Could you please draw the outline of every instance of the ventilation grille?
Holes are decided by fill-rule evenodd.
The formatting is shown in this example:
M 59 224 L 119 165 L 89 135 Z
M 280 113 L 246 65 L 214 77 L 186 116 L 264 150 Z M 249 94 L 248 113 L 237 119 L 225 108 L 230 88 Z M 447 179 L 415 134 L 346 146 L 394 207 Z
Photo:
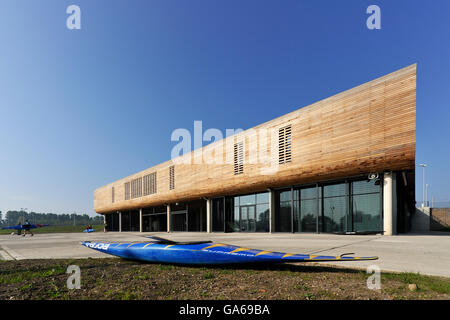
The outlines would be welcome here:
M 174 173 L 174 166 L 170 166 L 172 167 L 169 167 L 169 189 L 172 190 L 175 188 Z
M 244 157 L 244 153 L 243 142 L 239 142 L 234 145 L 234 174 L 236 175 L 241 174 L 243 173 Z
M 291 130 L 291 125 L 287 126 L 279 129 L 279 164 L 283 164 L 286 163 L 291 162 L 291 155 L 292 157 L 291 148 L 291 143 L 292 139 Z
M 143 196 L 142 195 L 142 178 L 138 178 L 131 181 L 131 198 L 135 198 Z
M 115 201 L 115 190 L 113 186 L 112 188 L 112 203 L 116 202 Z
M 143 194 L 144 196 L 152 194 L 154 194 L 157 192 L 156 177 L 156 172 L 151 173 L 143 177 Z
M 125 200 L 129 200 L 130 198 L 130 182 L 126 182 L 125 185 Z

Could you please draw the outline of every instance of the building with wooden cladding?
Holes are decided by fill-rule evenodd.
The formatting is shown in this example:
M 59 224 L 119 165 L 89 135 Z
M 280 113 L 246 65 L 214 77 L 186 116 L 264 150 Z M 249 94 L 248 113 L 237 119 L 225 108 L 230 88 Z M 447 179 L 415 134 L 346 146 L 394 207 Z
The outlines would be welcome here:
M 416 104 L 416 65 L 412 65 L 234 135 L 99 188 L 94 193 L 94 207 L 96 212 L 104 214 L 109 231 L 137 231 L 152 232 L 169 231 L 242 232 L 288 232 L 375 233 L 394 234 L 398 232 L 407 232 L 410 228 L 410 219 L 415 207 L 414 199 Z

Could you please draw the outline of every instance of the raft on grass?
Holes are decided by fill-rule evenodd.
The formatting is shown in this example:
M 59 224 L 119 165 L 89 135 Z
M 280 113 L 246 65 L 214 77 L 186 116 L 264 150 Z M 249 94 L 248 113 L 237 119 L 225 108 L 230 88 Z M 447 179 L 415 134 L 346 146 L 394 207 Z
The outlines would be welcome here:
M 148 242 L 114 243 L 83 241 L 82 245 L 95 250 L 123 258 L 150 262 L 193 265 L 197 265 L 258 263 L 263 262 L 268 263 L 330 261 L 352 261 L 375 260 L 379 258 L 375 256 L 367 257 L 355 257 L 350 253 L 343 254 L 339 256 L 334 256 L 303 254 L 285 253 L 253 249 L 208 241 L 188 242 L 177 242 L 157 237 L 151 236 L 152 241 Z

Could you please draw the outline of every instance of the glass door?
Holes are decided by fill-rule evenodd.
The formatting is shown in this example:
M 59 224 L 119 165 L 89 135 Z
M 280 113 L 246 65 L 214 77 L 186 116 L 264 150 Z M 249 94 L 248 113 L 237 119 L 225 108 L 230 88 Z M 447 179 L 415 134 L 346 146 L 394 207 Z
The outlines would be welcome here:
M 167 231 L 167 214 L 151 214 L 147 216 L 143 216 L 143 221 L 144 227 L 144 231 L 155 232 Z
M 353 231 L 358 232 L 379 232 L 383 230 L 382 217 L 382 196 L 380 184 L 377 184 L 375 180 L 365 180 L 361 181 L 355 181 L 351 183 L 351 199 L 352 221 Z
M 180 212 L 172 213 L 171 215 L 172 227 L 172 231 L 187 231 L 187 213 L 185 210 L 184 212 Z
M 255 205 L 250 205 L 248 206 L 241 206 L 240 209 L 240 231 L 243 232 L 255 232 L 256 230 L 256 210 Z
M 348 227 L 348 208 L 347 183 L 339 183 L 341 184 L 325 185 L 323 188 L 323 231 L 329 233 L 341 233 L 349 231 Z
M 251 232 L 255 232 L 256 230 L 256 211 L 255 206 L 249 206 L 248 209 L 248 215 L 249 231 Z

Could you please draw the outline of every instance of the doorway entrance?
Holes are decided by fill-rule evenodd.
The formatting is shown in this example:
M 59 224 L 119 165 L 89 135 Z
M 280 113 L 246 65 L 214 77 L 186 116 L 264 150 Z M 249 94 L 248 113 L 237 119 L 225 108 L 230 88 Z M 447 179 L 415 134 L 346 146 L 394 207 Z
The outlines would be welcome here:
M 181 210 L 179 211 L 173 212 L 171 213 L 172 231 L 188 231 L 187 224 L 188 220 L 187 219 L 187 210 Z
M 240 206 L 240 231 L 243 232 L 256 232 L 256 206 L 254 205 L 246 205 L 244 206 Z

